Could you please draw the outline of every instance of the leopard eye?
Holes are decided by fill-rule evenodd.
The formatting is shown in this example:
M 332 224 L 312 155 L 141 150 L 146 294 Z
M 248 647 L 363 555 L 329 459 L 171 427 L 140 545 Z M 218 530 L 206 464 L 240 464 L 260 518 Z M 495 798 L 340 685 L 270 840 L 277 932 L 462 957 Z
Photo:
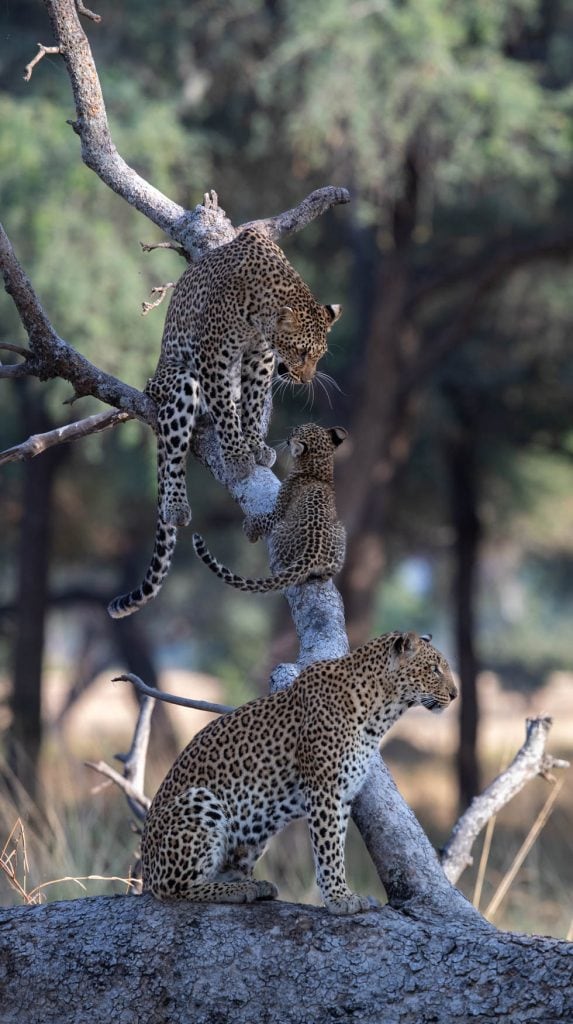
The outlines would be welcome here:
M 438 674 L 436 675 L 442 676 L 443 674 L 442 669 L 437 664 L 433 664 L 432 669 L 433 673 Z

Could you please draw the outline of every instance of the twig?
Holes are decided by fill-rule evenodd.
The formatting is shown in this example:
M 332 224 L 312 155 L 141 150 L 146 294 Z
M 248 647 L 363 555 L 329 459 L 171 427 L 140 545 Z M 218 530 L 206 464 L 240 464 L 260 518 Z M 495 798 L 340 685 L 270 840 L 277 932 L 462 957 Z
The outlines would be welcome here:
M 53 446 L 74 441 L 78 439 L 115 426 L 133 418 L 132 413 L 113 410 L 108 412 L 96 414 L 70 424 L 65 425 L 44 433 L 33 435 L 23 442 L 0 453 L 0 466 L 12 462 L 33 458 Z
M 39 51 L 36 55 L 26 66 L 23 77 L 26 82 L 30 81 L 34 67 L 41 61 L 46 54 L 60 54 L 61 50 L 59 46 L 45 46 L 38 42 Z
M 0 350 L 10 351 L 20 355 L 27 359 L 29 358 L 30 354 L 30 350 L 18 345 L 12 344 L 13 343 L 2 342 L 0 345 Z
M 492 920 L 500 906 L 526 857 L 547 822 L 559 794 L 566 780 L 562 777 L 549 795 L 524 841 L 515 856 L 511 866 L 502 880 L 487 908 L 484 915 L 488 920 Z
M 494 830 L 497 819 L 496 814 L 489 819 L 487 825 L 480 860 L 472 901 L 474 907 L 479 910 L 484 879 L 489 857 Z
M 459 820 L 443 850 L 441 860 L 445 875 L 454 885 L 463 871 L 472 862 L 471 850 L 476 837 L 491 817 L 496 814 L 537 774 L 549 781 L 555 781 L 551 770 L 569 767 L 569 762 L 546 755 L 545 748 L 552 720 L 548 715 L 537 718 L 526 720 L 526 737 L 525 742 L 508 768 L 498 776 L 482 794 L 474 799 L 468 809 Z
M 122 681 L 131 682 L 134 687 L 142 694 L 166 702 L 185 707 L 202 711 L 211 712 L 215 714 L 224 714 L 232 712 L 235 708 L 231 706 L 188 698 L 182 697 L 159 690 L 146 684 L 137 676 L 131 673 L 127 673 L 114 678 L 112 681 Z
M 189 255 L 183 247 L 171 241 L 166 241 L 154 243 L 146 243 L 139 241 L 143 252 L 150 252 L 156 249 L 163 249 L 172 250 L 176 252 L 188 262 L 189 262 Z
M 142 316 L 146 316 L 151 310 L 159 306 L 163 301 L 167 292 L 175 287 L 176 282 L 168 282 L 161 286 L 154 286 L 151 290 L 152 295 L 157 294 L 158 296 L 155 301 L 151 302 L 146 301 L 142 302 Z
M 79 14 L 96 23 L 100 23 L 102 20 L 101 16 L 95 13 L 90 10 L 84 5 L 83 0 L 75 0 L 77 10 Z
M 102 761 L 96 762 L 86 761 L 85 764 L 88 767 L 112 780 L 126 795 L 132 809 L 139 819 L 143 820 L 151 802 L 149 798 L 135 788 L 131 782 L 110 766 Z M 138 809 L 134 810 L 134 802 Z

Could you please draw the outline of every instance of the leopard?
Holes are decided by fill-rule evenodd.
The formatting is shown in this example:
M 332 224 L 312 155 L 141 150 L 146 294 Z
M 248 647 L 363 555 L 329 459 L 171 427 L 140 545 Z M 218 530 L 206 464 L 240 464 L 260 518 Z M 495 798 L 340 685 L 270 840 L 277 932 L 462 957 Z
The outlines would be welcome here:
M 186 489 L 186 461 L 198 414 L 207 414 L 213 423 L 228 482 L 244 480 L 257 465 L 271 467 L 277 455 L 262 436 L 262 424 L 277 360 L 283 382 L 311 386 L 320 360 L 327 352 L 327 335 L 341 314 L 340 304 L 320 304 L 274 240 L 251 226 L 240 232 L 233 240 L 212 250 L 187 268 L 175 287 L 167 312 L 158 366 L 144 389 L 157 406 L 157 446 L 158 510 L 154 550 L 142 584 L 129 593 L 116 598 L 107 607 L 112 618 L 129 616 L 157 596 L 169 571 L 176 545 L 178 528 L 190 523 L 191 512 Z M 236 390 L 237 372 L 240 377 L 240 394 Z
M 324 582 L 339 572 L 345 562 L 346 530 L 337 517 L 334 487 L 334 453 L 347 437 L 347 431 L 341 427 L 325 428 L 312 422 L 295 427 L 288 435 L 287 446 L 295 463 L 281 485 L 274 508 L 271 512 L 246 517 L 243 525 L 246 536 L 252 542 L 268 536 L 272 576 L 255 579 L 246 578 L 232 572 L 213 557 L 200 534 L 193 534 L 193 544 L 196 553 L 209 568 L 226 583 L 242 591 L 263 592 L 280 590 L 312 580 Z
M 268 840 L 292 820 L 306 818 L 310 833 L 318 886 L 326 910 L 335 915 L 349 915 L 371 909 L 371 898 L 352 892 L 346 882 L 344 855 L 345 837 L 352 804 L 363 785 L 382 737 L 407 709 L 419 704 L 436 713 L 446 709 L 458 693 L 447 659 L 433 646 L 429 635 L 395 631 L 378 636 L 343 657 L 315 662 L 304 669 L 290 686 L 256 699 L 217 719 L 199 731 L 175 761 L 153 799 L 143 827 L 141 851 L 143 889 L 162 901 L 177 900 L 239 904 L 277 898 L 274 883 L 253 878 L 253 869 Z

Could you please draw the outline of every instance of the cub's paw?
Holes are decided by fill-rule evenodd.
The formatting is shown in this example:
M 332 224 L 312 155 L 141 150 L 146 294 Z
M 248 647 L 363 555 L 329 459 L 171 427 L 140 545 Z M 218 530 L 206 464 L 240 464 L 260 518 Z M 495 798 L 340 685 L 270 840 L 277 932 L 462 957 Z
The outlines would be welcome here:
M 274 449 L 262 442 L 260 442 L 252 446 L 252 449 L 256 464 L 268 468 L 274 465 L 276 458 L 276 453 Z
M 277 898 L 278 894 L 278 890 L 274 884 L 265 880 L 261 880 L 254 883 L 257 889 L 257 894 L 256 898 L 259 900 L 272 900 Z
M 189 503 L 185 500 L 174 501 L 166 498 L 161 503 L 159 513 L 162 522 L 168 525 L 175 526 L 187 526 L 191 521 L 192 515 Z
M 336 899 L 325 900 L 325 906 L 329 913 L 340 916 L 349 915 L 366 911 L 373 909 L 373 905 L 368 897 L 358 895 L 349 891 L 348 894 Z

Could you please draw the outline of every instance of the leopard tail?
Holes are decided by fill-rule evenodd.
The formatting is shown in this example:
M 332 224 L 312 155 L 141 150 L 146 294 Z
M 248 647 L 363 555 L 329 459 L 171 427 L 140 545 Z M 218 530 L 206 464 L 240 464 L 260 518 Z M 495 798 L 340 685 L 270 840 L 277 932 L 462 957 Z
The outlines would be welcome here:
M 157 524 L 154 551 L 151 561 L 141 585 L 129 593 L 116 597 L 108 606 L 108 614 L 115 619 L 123 618 L 130 615 L 156 597 L 170 568 L 177 538 L 177 527 L 166 524 L 160 519 Z
M 288 569 L 281 571 L 270 577 L 253 579 L 243 577 L 232 572 L 226 567 L 217 561 L 209 551 L 201 535 L 194 533 L 192 539 L 195 552 L 200 559 L 220 578 L 227 584 L 243 591 L 252 592 L 263 592 L 276 591 L 305 582 L 312 576 L 312 571 L 307 564 L 300 561 L 294 563 Z M 321 579 L 327 574 L 321 574 Z

